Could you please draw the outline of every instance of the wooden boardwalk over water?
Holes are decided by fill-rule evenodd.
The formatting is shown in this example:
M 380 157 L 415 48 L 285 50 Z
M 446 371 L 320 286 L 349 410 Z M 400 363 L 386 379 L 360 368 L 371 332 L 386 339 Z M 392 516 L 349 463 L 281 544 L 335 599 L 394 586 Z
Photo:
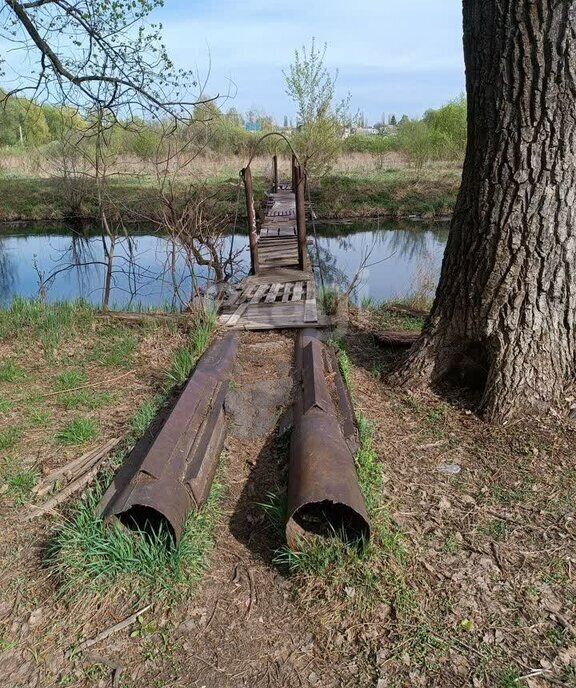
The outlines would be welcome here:
M 303 178 L 296 172 L 296 181 L 303 186 L 294 192 L 291 185 L 280 185 L 276 180 L 274 191 L 267 195 L 263 221 L 259 233 L 256 233 L 254 214 L 250 212 L 250 193 L 247 193 L 249 226 L 251 231 L 252 274 L 235 287 L 221 305 L 220 323 L 231 329 L 251 330 L 284 329 L 327 326 L 329 319 L 322 313 L 316 298 L 316 286 L 308 254 L 304 219 Z

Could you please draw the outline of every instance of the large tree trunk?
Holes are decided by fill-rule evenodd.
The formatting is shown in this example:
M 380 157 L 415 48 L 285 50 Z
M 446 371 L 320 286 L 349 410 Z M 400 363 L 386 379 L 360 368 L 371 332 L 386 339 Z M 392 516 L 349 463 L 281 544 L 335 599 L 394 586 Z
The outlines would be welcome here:
M 469 134 L 462 184 L 454 215 L 435 301 L 421 338 L 395 377 L 403 383 L 434 383 L 475 369 L 483 390 L 481 408 L 489 420 L 500 421 L 526 411 L 542 412 L 559 401 L 575 370 L 576 330 L 576 73 L 576 0 L 464 0 L 464 46 L 467 77 Z

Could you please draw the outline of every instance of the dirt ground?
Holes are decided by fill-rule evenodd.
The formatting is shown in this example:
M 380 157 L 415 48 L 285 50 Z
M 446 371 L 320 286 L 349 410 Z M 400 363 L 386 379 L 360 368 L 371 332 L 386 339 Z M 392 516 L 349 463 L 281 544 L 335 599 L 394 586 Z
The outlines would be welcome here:
M 40 561 L 48 526 L 44 520 L 22 528 L 11 505 L 1 507 L 6 534 L 0 554 L 4 569 L 0 607 L 0 673 L 7 688 L 26 686 L 113 686 L 113 667 L 122 667 L 116 685 L 129 688 L 343 687 L 376 688 L 470 686 L 492 688 L 576 686 L 576 618 L 574 493 L 576 487 L 575 422 L 562 418 L 526 419 L 504 428 L 487 427 L 464 403 L 449 403 L 431 392 L 413 394 L 388 387 L 383 377 L 394 355 L 377 347 L 367 325 L 340 333 L 351 363 L 350 375 L 356 407 L 374 426 L 374 443 L 384 470 L 386 505 L 406 551 L 405 572 L 410 598 L 401 610 L 392 600 L 378 599 L 359 615 L 343 602 L 324 593 L 322 581 L 292 577 L 273 560 L 282 540 L 268 523 L 261 503 L 286 487 L 287 446 L 278 435 L 291 400 L 293 335 L 279 332 L 243 334 L 234 378 L 227 402 L 229 428 L 220 478 L 226 489 L 210 565 L 192 599 L 167 608 L 152 606 L 137 633 L 126 627 L 81 655 L 70 653 L 71 643 L 97 634 L 135 611 L 134 602 L 120 596 L 112 603 L 92 598 L 69 606 L 43 574 Z M 140 600 L 142 608 L 155 600 Z

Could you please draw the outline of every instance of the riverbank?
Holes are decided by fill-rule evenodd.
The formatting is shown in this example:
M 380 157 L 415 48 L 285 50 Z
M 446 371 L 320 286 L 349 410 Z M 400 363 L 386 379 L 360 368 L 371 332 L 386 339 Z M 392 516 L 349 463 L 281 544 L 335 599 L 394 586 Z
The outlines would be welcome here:
M 413 216 L 431 219 L 443 217 L 452 214 L 460 182 L 460 169 L 429 168 L 419 172 L 408 168 L 397 168 L 385 170 L 366 170 L 362 168 L 348 172 L 338 171 L 311 185 L 312 206 L 318 220 L 341 219 L 385 218 L 396 219 Z M 185 178 L 178 179 L 174 186 L 174 196 L 169 200 L 159 190 L 152 177 L 145 175 L 120 175 L 112 177 L 106 188 L 104 203 L 108 217 L 126 222 L 159 222 L 162 215 L 183 205 L 187 199 L 204 197 L 204 204 L 209 215 L 233 222 L 236 215 L 244 220 L 245 208 L 238 177 L 211 177 L 199 184 Z M 87 178 L 73 183 L 56 177 L 0 176 L 0 222 L 63 221 L 70 220 L 97 221 L 98 215 L 97 195 L 94 180 Z M 255 200 L 262 199 L 270 182 L 265 176 L 259 174 L 254 177 Z

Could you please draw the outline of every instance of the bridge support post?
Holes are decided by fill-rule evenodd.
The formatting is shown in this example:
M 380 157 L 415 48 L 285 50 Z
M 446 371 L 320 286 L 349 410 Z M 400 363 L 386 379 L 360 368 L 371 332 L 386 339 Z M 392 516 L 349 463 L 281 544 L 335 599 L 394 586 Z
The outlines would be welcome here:
M 292 154 L 291 168 L 292 172 L 292 192 L 296 194 L 296 170 L 297 162 L 295 154 Z
M 278 163 L 278 159 L 277 155 L 273 155 L 273 189 L 274 193 L 278 193 L 279 189 L 279 180 Z
M 249 240 L 251 263 L 251 271 L 255 276 L 259 271 L 259 264 L 257 244 L 257 238 L 256 217 L 254 205 L 252 176 L 250 166 L 242 170 L 241 175 L 243 179 L 245 192 L 247 212 Z
M 309 269 L 309 264 L 307 246 L 306 217 L 304 188 L 305 184 L 305 176 L 301 167 L 299 164 L 295 164 L 294 169 L 295 185 L 296 213 L 298 245 L 299 270 L 305 271 Z

